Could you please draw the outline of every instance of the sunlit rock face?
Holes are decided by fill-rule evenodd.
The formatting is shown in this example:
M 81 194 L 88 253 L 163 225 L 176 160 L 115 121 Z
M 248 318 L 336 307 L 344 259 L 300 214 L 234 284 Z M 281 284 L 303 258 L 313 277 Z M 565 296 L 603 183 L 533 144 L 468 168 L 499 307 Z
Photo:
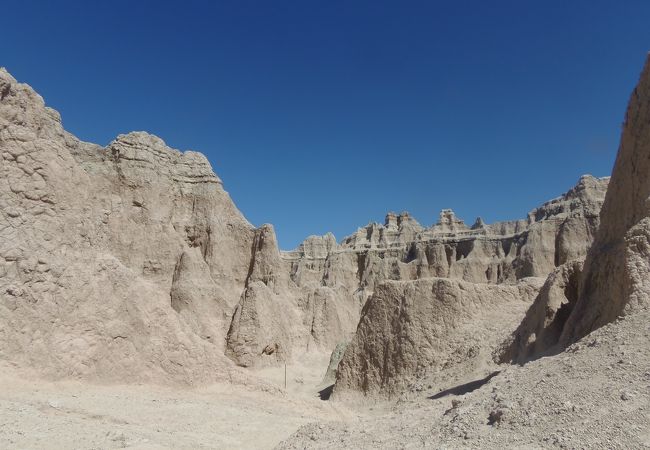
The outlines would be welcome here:
M 511 283 L 520 278 L 545 276 L 558 266 L 570 260 L 585 256 L 599 224 L 599 211 L 605 196 L 609 179 L 582 176 L 577 185 L 563 195 L 531 211 L 526 219 L 488 224 L 478 218 L 472 226 L 468 226 L 449 209 L 441 211 L 439 221 L 428 228 L 420 225 L 407 213 L 388 213 L 384 224 L 371 223 L 337 243 L 331 234 L 321 237 L 311 236 L 294 251 L 282 253 L 282 258 L 288 266 L 292 279 L 299 285 L 345 285 L 349 292 L 360 292 L 367 298 L 378 284 L 386 280 L 411 280 L 429 277 L 445 277 L 480 283 Z
M 119 380 L 128 371 L 130 379 L 156 379 L 193 383 L 221 378 L 237 366 L 273 365 L 307 352 L 330 353 L 338 343 L 351 340 L 367 298 L 385 281 L 443 277 L 488 284 L 512 283 L 527 276 L 545 276 L 558 265 L 585 254 L 598 223 L 598 214 L 608 180 L 584 176 L 573 190 L 535 210 L 524 220 L 487 224 L 479 219 L 470 228 L 450 210 L 442 210 L 438 224 L 425 228 L 406 213 L 387 215 L 385 225 L 370 224 L 338 243 L 332 234 L 309 238 L 293 252 L 279 252 L 273 226 L 253 227 L 236 208 L 208 161 L 201 153 L 171 149 L 158 137 L 140 131 L 121 135 L 105 147 L 83 142 L 64 130 L 59 116 L 28 86 L 17 82 L 4 69 L 0 71 L 0 279 L 0 358 L 35 368 L 47 375 Z
M 583 264 L 570 263 L 548 278 L 548 288 L 542 291 L 520 326 L 505 345 L 501 359 L 522 362 L 549 352 L 559 351 L 568 345 L 621 316 L 650 308 L 650 63 L 648 60 L 629 102 L 619 149 L 600 217 L 600 226 Z M 568 235 L 567 242 L 575 242 L 575 237 Z

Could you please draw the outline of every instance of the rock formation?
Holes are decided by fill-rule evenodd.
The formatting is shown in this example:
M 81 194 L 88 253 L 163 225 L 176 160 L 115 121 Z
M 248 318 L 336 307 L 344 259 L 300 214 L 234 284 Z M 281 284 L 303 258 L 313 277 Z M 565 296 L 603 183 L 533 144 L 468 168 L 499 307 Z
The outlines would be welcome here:
M 366 395 L 392 396 L 398 393 L 409 383 L 429 372 L 469 361 L 491 351 L 485 331 L 490 324 L 481 320 L 495 310 L 505 317 L 508 309 L 514 309 L 521 314 L 533 299 L 539 287 L 535 279 L 528 279 L 516 285 L 501 285 L 479 284 L 443 278 L 430 278 L 414 281 L 387 282 L 379 285 L 364 307 L 358 328 L 339 365 L 334 392 L 335 397 L 350 396 L 351 392 L 361 392 Z
M 574 260 L 560 266 L 549 275 L 534 302 L 527 312 L 522 322 L 510 338 L 501 346 L 496 355 L 498 362 L 511 362 L 524 363 L 531 358 L 545 354 L 555 347 L 561 335 L 565 323 L 578 298 L 579 282 L 583 267 L 583 260 Z
M 349 339 L 358 321 L 359 307 L 341 287 L 311 286 L 300 288 L 290 278 L 281 260 L 273 227 L 265 224 L 257 231 L 253 242 L 251 264 L 245 288 L 234 314 L 227 338 L 227 355 L 242 367 L 271 363 L 291 358 L 295 352 L 305 352 L 310 350 L 330 352 L 338 342 Z
M 342 284 L 351 292 L 359 291 L 367 298 L 377 285 L 385 280 L 411 280 L 429 277 L 441 277 L 459 279 L 479 283 L 496 283 L 513 282 L 520 278 L 545 276 L 560 264 L 585 255 L 598 226 L 600 209 L 607 188 L 608 178 L 597 178 L 587 175 L 580 178 L 576 186 L 560 197 L 546 203 L 529 213 L 527 219 L 486 225 L 479 217 L 473 227 L 468 227 L 450 210 L 443 210 L 436 225 L 424 228 L 405 212 L 399 215 L 388 213 L 384 226 L 372 223 L 345 238 L 339 246 L 332 235 L 309 238 L 294 251 L 281 254 L 294 280 L 298 285 L 320 284 L 329 286 Z
M 62 129 L 60 118 L 29 86 L 17 83 L 4 69 L 0 71 L 0 281 L 0 357 L 56 377 L 69 376 L 127 381 L 156 380 L 191 382 L 219 378 L 233 365 L 223 356 L 224 329 L 243 288 L 248 269 L 254 230 L 233 204 L 204 156 L 194 152 L 181 153 L 166 146 L 160 139 L 142 132 L 122 135 L 105 148 L 80 141 Z
M 194 382 L 218 378 L 238 365 L 246 367 L 276 363 L 306 352 L 331 352 L 338 343 L 351 340 L 367 298 L 386 280 L 415 280 L 440 276 L 482 284 L 513 283 L 528 276 L 543 276 L 564 262 L 584 255 L 598 224 L 598 212 L 609 180 L 586 176 L 568 193 L 532 211 L 525 220 L 487 224 L 479 219 L 469 228 L 449 210 L 442 211 L 438 224 L 425 229 L 406 213 L 387 215 L 385 225 L 370 224 L 338 243 L 332 234 L 310 237 L 293 252 L 279 252 L 272 225 L 255 228 L 238 211 L 204 156 L 192 151 L 180 152 L 169 147 L 159 138 L 139 131 L 119 136 L 106 147 L 83 142 L 63 130 L 60 117 L 28 86 L 17 82 L 5 70 L 0 70 L 0 299 L 0 357 L 56 377 L 69 376 L 104 379 L 155 380 Z M 496 292 L 501 288 L 475 287 Z
M 650 86 L 650 62 L 647 61 L 637 86 L 630 99 L 619 148 L 610 183 L 600 215 L 600 226 L 582 267 L 576 263 L 570 264 L 551 276 L 521 325 L 506 344 L 499 359 L 521 362 L 548 352 L 558 351 L 573 342 L 622 315 L 650 305 L 650 211 L 649 207 L 650 189 Z
M 583 175 L 576 186 L 563 195 L 530 212 L 525 220 L 486 225 L 480 218 L 470 228 L 450 210 L 443 210 L 436 225 L 425 229 L 406 213 L 398 214 L 388 213 L 384 226 L 372 223 L 337 244 L 333 236 L 310 237 L 294 251 L 281 254 L 293 281 L 305 291 L 323 287 L 344 287 L 341 294 L 350 298 L 342 304 L 365 304 L 356 333 L 342 360 L 334 397 L 341 397 L 341 392 L 359 391 L 369 395 L 394 395 L 425 370 L 436 370 L 449 364 L 450 358 L 463 350 L 462 339 L 454 339 L 454 335 L 467 337 L 463 327 L 493 308 L 509 308 L 521 314 L 510 325 L 513 329 L 523 314 L 521 285 L 505 287 L 503 292 L 492 285 L 513 284 L 525 278 L 545 276 L 559 265 L 575 258 L 584 257 L 599 223 L 599 212 L 609 180 Z M 388 281 L 431 280 L 436 277 L 468 281 L 457 295 L 435 289 L 422 289 L 420 284 L 384 284 Z M 491 353 L 499 342 L 487 340 L 480 348 L 481 356 Z M 424 322 L 413 329 L 409 326 L 411 315 Z M 531 284 L 527 282 L 526 299 L 533 300 Z M 442 301 L 450 296 L 457 298 L 458 304 Z M 411 344 L 410 348 L 399 339 Z

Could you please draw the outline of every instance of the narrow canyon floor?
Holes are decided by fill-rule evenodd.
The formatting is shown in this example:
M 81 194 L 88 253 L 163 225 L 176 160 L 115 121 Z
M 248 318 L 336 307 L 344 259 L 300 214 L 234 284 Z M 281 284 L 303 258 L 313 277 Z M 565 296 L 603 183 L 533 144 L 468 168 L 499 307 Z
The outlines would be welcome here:
M 52 382 L 40 380 L 6 365 L 0 366 L 0 448 L 73 448 L 77 449 L 112 448 L 159 449 L 234 448 L 272 448 L 303 425 L 315 421 L 356 421 L 358 415 L 339 403 L 322 401 L 318 394 L 320 381 L 327 366 L 327 359 L 315 357 L 287 367 L 287 391 L 284 390 L 284 366 L 256 371 L 269 384 L 249 385 L 221 383 L 195 388 L 184 388 L 150 385 L 110 385 L 71 381 Z

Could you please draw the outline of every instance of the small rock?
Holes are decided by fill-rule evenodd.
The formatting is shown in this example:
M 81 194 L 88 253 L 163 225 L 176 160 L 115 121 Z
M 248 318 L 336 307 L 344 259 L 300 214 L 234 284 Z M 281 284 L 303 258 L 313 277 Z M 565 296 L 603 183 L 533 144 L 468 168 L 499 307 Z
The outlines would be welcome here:
M 488 419 L 488 424 L 491 425 L 497 424 L 501 422 L 503 417 L 503 410 L 499 409 L 495 409 L 490 412 Z

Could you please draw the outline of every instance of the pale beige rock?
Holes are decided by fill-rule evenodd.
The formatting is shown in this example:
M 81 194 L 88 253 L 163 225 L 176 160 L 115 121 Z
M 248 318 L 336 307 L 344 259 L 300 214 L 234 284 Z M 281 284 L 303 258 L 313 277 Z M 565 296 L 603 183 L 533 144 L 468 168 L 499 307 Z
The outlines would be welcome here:
M 489 327 L 489 323 L 482 323 L 480 319 L 491 311 L 515 308 L 521 315 L 540 286 L 533 280 L 522 282 L 518 285 L 495 285 L 468 283 L 464 281 L 438 278 L 431 278 L 414 281 L 387 282 L 379 285 L 364 307 L 357 330 L 338 367 L 334 395 L 337 399 L 354 397 L 357 391 L 367 396 L 394 396 L 417 378 L 421 378 L 425 373 L 459 364 L 478 357 L 482 353 L 490 354 L 496 342 L 489 339 L 472 340 L 474 345 L 469 345 L 468 337 L 483 335 L 481 327 Z M 467 324 L 472 330 L 465 330 Z
M 310 424 L 283 445 L 289 448 L 321 447 L 382 448 L 443 446 L 484 448 L 565 446 L 650 446 L 648 398 L 648 311 L 650 244 L 648 161 L 650 85 L 647 67 L 631 102 L 620 150 L 597 235 L 598 214 L 608 180 L 585 177 L 567 194 L 532 211 L 526 220 L 486 224 L 479 218 L 470 228 L 446 209 L 435 226 L 424 228 L 406 214 L 388 214 L 385 225 L 371 224 L 338 244 L 332 235 L 310 238 L 294 252 L 279 253 L 272 226 L 252 227 L 236 209 L 203 155 L 170 149 L 160 139 L 142 132 L 122 135 L 105 148 L 81 142 L 62 129 L 59 116 L 30 89 L 0 70 L 0 357 L 12 366 L 27 366 L 53 378 L 72 377 L 125 383 L 159 381 L 194 383 L 245 380 L 246 373 L 234 365 L 269 366 L 311 352 L 326 354 L 340 342 L 353 339 L 338 367 L 333 360 L 329 372 L 339 371 L 335 397 L 341 399 L 359 393 L 399 396 L 400 403 L 382 413 L 343 417 L 338 404 L 331 414 L 347 422 L 341 425 Z M 13 418 L 44 417 L 33 429 L 55 416 L 58 430 L 73 426 L 98 419 L 91 414 L 65 409 L 67 400 L 40 398 L 26 413 L 11 399 L 2 399 Z M 606 323 L 587 338 L 570 345 L 567 351 L 520 366 L 495 367 L 489 356 L 503 336 L 515 327 L 540 286 L 528 276 L 552 273 L 511 343 L 507 360 L 523 361 L 561 348 Z M 205 439 L 185 440 L 186 445 L 209 445 L 211 429 L 204 426 Z M 56 442 L 39 436 L 38 443 L 77 445 L 74 437 Z M 0 438 L 12 444 L 13 425 Z M 288 383 L 303 384 L 298 369 Z M 258 404 L 253 402 L 242 407 L 241 418 Z M 580 261 L 596 234 L 582 271 Z M 362 308 L 369 295 L 358 330 L 352 338 Z M 110 424 L 128 432 L 128 422 Z M 178 444 L 171 432 L 164 445 Z M 106 441 L 94 436 L 92 445 L 106 445 Z M 184 417 L 185 403 L 172 412 Z M 264 445 L 264 439 L 250 439 L 247 444 Z M 195 397 L 195 412 L 205 409 Z M 179 431 L 198 424 L 183 422 Z
M 571 343 L 624 314 L 650 307 L 650 222 L 650 209 L 647 204 L 650 193 L 650 63 L 647 61 L 638 84 L 630 99 L 618 153 L 605 199 L 600 215 L 600 226 L 581 270 L 575 262 L 549 278 L 547 285 L 535 302 L 522 324 L 505 347 L 498 359 L 522 362 L 549 352 L 559 351 Z M 561 241 L 564 248 L 575 247 L 577 241 L 572 232 Z
M 627 312 L 650 307 L 650 205 L 650 115 L 650 56 L 641 74 L 640 79 L 630 99 L 610 186 L 601 213 L 601 223 L 595 240 L 587 256 L 580 286 L 580 295 L 564 329 L 561 339 L 563 344 L 570 343 Z
M 314 284 L 301 288 L 294 283 L 281 260 L 273 227 L 268 224 L 257 230 L 254 238 L 250 271 L 245 290 L 235 311 L 228 334 L 226 354 L 240 366 L 268 365 L 289 359 L 297 353 L 312 351 L 329 353 L 337 343 L 350 338 L 358 321 L 360 305 L 341 287 L 331 287 Z M 322 251 L 315 242 L 310 251 Z
M 294 281 L 301 286 L 322 284 L 331 286 L 339 284 L 367 299 L 376 286 L 386 280 L 412 280 L 429 277 L 446 277 L 480 283 L 497 283 L 514 282 L 519 278 L 546 276 L 557 266 L 569 260 L 585 256 L 598 225 L 598 216 L 608 183 L 608 178 L 597 178 L 586 175 L 581 177 L 577 185 L 560 197 L 546 203 L 530 212 L 525 220 L 498 223 L 487 225 L 479 217 L 472 227 L 468 227 L 450 210 L 442 210 L 438 224 L 428 228 L 421 227 L 408 213 L 388 214 L 384 225 L 372 223 L 336 244 L 332 236 L 309 238 L 294 251 L 281 253 Z
M 547 354 L 555 350 L 565 323 L 578 298 L 580 278 L 584 263 L 580 260 L 573 260 L 562 265 L 549 275 L 533 305 L 529 308 L 523 321 L 508 340 L 503 343 L 496 353 L 496 357 L 499 362 L 511 362 L 524 363 L 532 358 Z
M 0 358 L 34 368 L 51 377 L 74 377 L 134 382 L 143 380 L 194 383 L 224 378 L 235 368 L 223 354 L 223 338 L 230 315 L 242 291 L 249 266 L 253 228 L 236 209 L 204 156 L 193 152 L 182 153 L 166 146 L 160 139 L 142 132 L 120 136 L 105 148 L 79 141 L 62 129 L 60 119 L 29 86 L 17 83 L 6 71 L 0 69 L 0 152 L 0 256 Z

